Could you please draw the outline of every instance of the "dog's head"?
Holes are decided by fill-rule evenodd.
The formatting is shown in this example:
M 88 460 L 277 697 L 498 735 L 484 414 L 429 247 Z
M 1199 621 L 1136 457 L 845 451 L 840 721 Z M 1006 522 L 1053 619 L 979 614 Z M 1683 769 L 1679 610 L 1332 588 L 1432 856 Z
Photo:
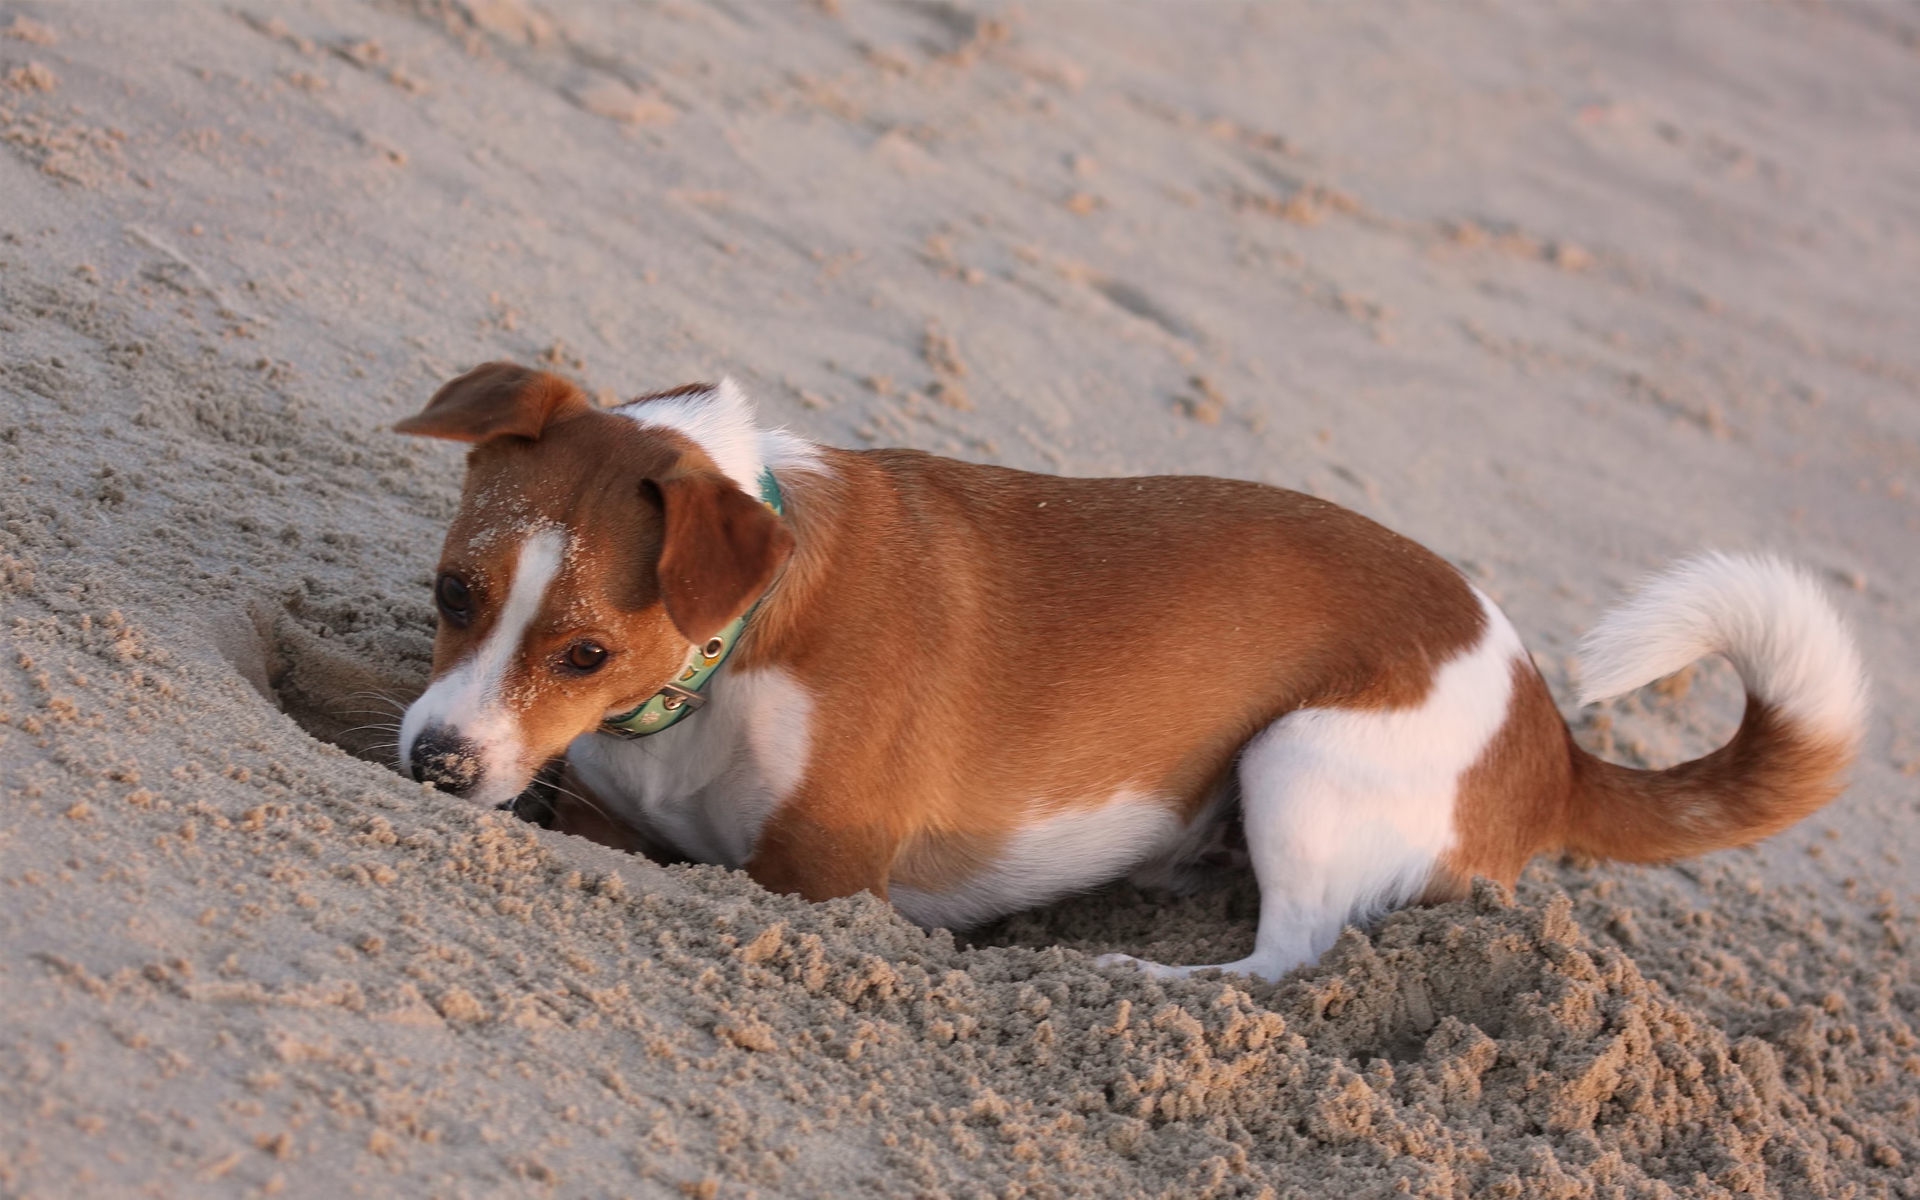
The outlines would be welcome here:
M 472 443 L 460 507 L 443 546 L 433 589 L 439 617 L 431 684 L 404 716 L 398 750 L 402 770 L 482 805 L 497 806 L 520 793 L 542 766 L 603 719 L 641 704 L 680 672 L 690 653 L 754 604 L 789 556 L 794 542 L 783 522 L 753 495 L 761 465 L 751 413 L 732 383 L 690 386 L 611 410 L 599 410 L 562 377 L 492 362 L 448 382 L 419 414 L 394 426 L 400 432 Z

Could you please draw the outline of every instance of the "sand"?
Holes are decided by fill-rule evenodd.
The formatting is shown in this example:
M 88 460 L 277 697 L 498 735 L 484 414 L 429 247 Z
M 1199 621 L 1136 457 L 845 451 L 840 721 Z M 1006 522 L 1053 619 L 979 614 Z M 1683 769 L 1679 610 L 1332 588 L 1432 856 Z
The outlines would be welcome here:
M 0 1106 L 0 1195 L 1919 1196 L 1920 680 L 1913 614 L 1920 548 L 1920 22 L 1896 6 L 1193 6 L 671 4 L 613 9 L 471 0 L 113 7 L 0 2 Z M 713 867 L 669 867 L 448 801 L 388 769 L 394 711 L 423 684 L 431 645 L 428 575 L 458 491 L 459 451 L 389 433 L 446 376 L 495 356 L 547 364 L 611 398 L 730 372 L 773 420 L 837 445 L 896 444 L 1068 474 L 1211 472 L 1315 491 L 1431 544 L 1506 605 L 1587 744 L 1625 762 L 1675 762 L 1726 737 L 1740 700 L 1717 663 L 1602 709 L 1573 710 L 1571 645 L 1621 588 L 1664 559 L 1704 546 L 1777 549 L 1820 573 L 1857 629 L 1875 675 L 1876 712 L 1853 788 L 1830 809 L 1764 846 L 1658 870 L 1543 860 L 1516 892 L 1392 916 L 1287 980 L 1158 983 L 1090 961 L 1110 949 L 1181 962 L 1233 956 L 1252 938 L 1251 881 L 1177 899 L 1119 887 L 962 934 L 920 932 L 868 897 L 810 906 Z

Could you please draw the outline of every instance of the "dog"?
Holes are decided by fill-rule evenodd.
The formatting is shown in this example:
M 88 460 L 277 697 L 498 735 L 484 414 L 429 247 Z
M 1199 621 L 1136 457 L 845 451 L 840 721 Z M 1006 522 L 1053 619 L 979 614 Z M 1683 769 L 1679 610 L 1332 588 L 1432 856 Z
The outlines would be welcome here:
M 1578 748 L 1508 618 L 1456 569 L 1428 550 L 1334 503 L 1266 485 L 1202 477 L 1064 479 L 896 449 L 835 450 L 760 425 L 736 384 L 692 385 L 603 410 L 566 379 L 497 361 L 452 379 L 396 431 L 471 443 L 463 494 L 438 564 L 432 682 L 405 713 L 398 751 L 402 770 L 477 805 L 507 806 L 556 758 L 606 815 L 693 860 L 744 869 L 768 890 L 818 901 L 870 891 L 922 926 L 962 928 L 1118 879 L 1188 887 L 1214 869 L 1236 821 L 1261 892 L 1256 945 L 1247 958 L 1213 967 L 1270 979 L 1317 959 L 1345 927 L 1408 904 L 1461 898 L 1480 875 L 1511 885 L 1533 855 L 1557 851 L 1653 863 L 1752 842 L 1791 825 L 1837 795 L 1863 733 L 1867 685 L 1851 635 L 1810 578 L 1769 556 L 1702 555 L 1672 568 L 1602 620 L 1583 643 L 1584 703 L 1624 693 L 1716 652 L 1732 660 L 1747 690 L 1745 716 L 1729 744 L 1697 760 L 1656 772 L 1611 765 Z M 1165 976 L 1206 968 L 1139 964 Z

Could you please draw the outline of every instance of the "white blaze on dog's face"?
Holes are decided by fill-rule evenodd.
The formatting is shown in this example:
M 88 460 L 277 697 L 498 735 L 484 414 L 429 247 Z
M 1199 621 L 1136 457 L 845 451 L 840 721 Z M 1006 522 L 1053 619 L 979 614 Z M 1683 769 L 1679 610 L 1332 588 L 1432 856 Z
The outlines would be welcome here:
M 563 379 L 498 362 L 477 369 L 443 387 L 426 409 L 397 430 L 473 442 L 461 505 L 444 545 L 434 587 L 439 619 L 431 684 L 402 720 L 400 768 L 479 804 L 497 807 L 526 788 L 540 768 L 607 716 L 634 708 L 681 672 L 691 647 L 712 636 L 758 599 L 791 550 L 791 536 L 782 523 L 681 432 L 593 408 Z M 688 389 L 666 401 L 681 409 L 713 391 Z

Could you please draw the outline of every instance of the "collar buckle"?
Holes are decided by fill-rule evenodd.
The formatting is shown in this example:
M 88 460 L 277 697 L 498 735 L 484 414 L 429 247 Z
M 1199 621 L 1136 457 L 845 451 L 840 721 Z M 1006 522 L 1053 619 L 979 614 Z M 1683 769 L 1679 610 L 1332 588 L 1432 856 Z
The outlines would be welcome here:
M 673 683 L 667 683 L 657 694 L 661 699 L 663 708 L 670 712 L 678 711 L 684 706 L 690 711 L 697 711 L 707 703 L 707 697 L 700 692 L 689 689 Z

